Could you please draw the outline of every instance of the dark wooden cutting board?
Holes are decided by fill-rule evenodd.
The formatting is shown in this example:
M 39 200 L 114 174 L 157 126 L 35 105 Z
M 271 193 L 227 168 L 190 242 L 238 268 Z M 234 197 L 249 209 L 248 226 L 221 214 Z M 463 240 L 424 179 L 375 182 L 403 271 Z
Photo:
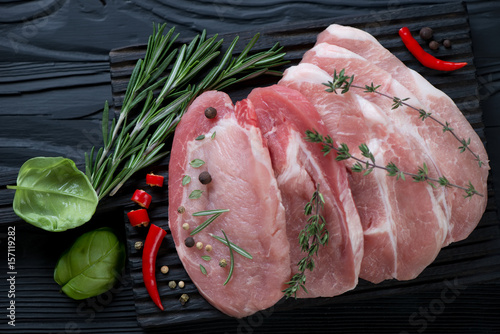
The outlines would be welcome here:
M 304 52 L 314 45 L 317 34 L 333 23 L 348 25 L 365 30 L 373 35 L 387 48 L 406 64 L 421 74 L 433 84 L 451 97 L 484 141 L 484 126 L 477 91 L 477 85 L 467 13 L 463 4 L 427 6 L 418 9 L 402 9 L 376 13 L 369 15 L 301 23 L 263 32 L 255 48 L 255 52 L 271 47 L 276 41 L 283 45 L 291 64 L 298 63 Z M 335 298 L 322 298 L 311 300 L 282 300 L 273 309 L 280 310 L 328 303 L 334 305 L 339 302 L 383 297 L 399 293 L 432 288 L 447 281 L 459 284 L 468 284 L 500 278 L 500 248 L 499 221 L 493 199 L 495 195 L 490 182 L 488 207 L 478 227 L 466 240 L 451 245 L 443 249 L 436 260 L 416 279 L 404 282 L 388 281 L 375 285 L 361 280 L 356 289 Z M 190 322 L 203 319 L 220 319 L 226 317 L 202 298 L 183 267 L 176 253 L 172 238 L 167 234 L 157 258 L 157 267 L 168 265 L 171 271 L 166 275 L 157 272 L 159 292 L 166 311 L 162 312 L 152 303 L 143 284 L 141 266 L 141 251 L 134 250 L 134 243 L 145 239 L 147 228 L 133 228 L 127 225 L 127 245 L 130 273 L 132 278 L 138 322 L 145 328 Z M 454 42 L 451 49 L 442 49 L 435 55 L 446 60 L 467 61 L 470 65 L 458 72 L 444 73 L 428 69 L 419 64 L 409 53 L 401 42 L 397 32 L 402 25 L 408 26 L 414 32 L 425 26 L 433 27 L 436 40 L 446 37 Z M 110 54 L 113 95 L 115 112 L 119 112 L 126 86 L 135 63 L 145 52 L 145 45 L 139 45 L 113 50 Z M 168 218 L 167 214 L 168 196 L 166 189 L 153 189 L 154 198 L 150 213 L 151 221 L 168 230 Z M 265 77 L 226 90 L 235 101 L 246 97 L 252 87 L 276 84 L 277 78 Z M 256 32 L 246 32 L 223 36 L 226 42 L 232 40 L 236 35 L 240 36 L 239 48 L 243 47 Z M 168 177 L 168 158 L 153 168 L 156 172 Z M 184 289 L 170 289 L 167 283 L 182 280 L 187 284 Z M 183 307 L 178 300 L 183 292 L 190 296 L 189 302 Z M 139 177 L 133 187 L 145 187 L 143 178 Z

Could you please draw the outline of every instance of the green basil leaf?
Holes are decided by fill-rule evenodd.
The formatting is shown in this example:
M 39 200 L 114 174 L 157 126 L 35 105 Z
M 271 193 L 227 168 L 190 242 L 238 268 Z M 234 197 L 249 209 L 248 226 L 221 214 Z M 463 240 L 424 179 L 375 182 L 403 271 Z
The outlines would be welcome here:
M 125 250 L 124 246 L 110 228 L 100 228 L 81 235 L 67 251 L 62 255 L 57 264 L 54 273 L 54 279 L 61 286 L 64 293 L 72 299 L 79 300 L 99 295 L 107 291 L 114 285 L 122 271 L 125 263 Z
M 79 226 L 90 220 L 96 209 L 98 202 L 97 195 L 86 175 L 80 171 L 72 160 L 60 157 L 36 157 L 25 162 L 20 169 L 17 180 L 17 185 L 7 187 L 16 190 L 13 203 L 13 208 L 16 214 L 27 222 L 45 230 L 58 232 Z

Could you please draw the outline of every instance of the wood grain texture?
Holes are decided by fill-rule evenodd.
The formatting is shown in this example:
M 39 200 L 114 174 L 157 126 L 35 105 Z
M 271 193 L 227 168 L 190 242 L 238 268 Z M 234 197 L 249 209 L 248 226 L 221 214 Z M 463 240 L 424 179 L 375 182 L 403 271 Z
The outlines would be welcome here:
M 437 280 L 425 289 L 405 285 L 391 295 L 376 295 L 376 291 L 371 291 L 373 298 L 349 296 L 350 300 L 261 314 L 241 322 L 233 319 L 217 319 L 153 329 L 141 329 L 137 321 L 130 272 L 125 272 L 122 282 L 111 293 L 83 302 L 76 302 L 59 293 L 52 277 L 54 265 L 62 251 L 84 232 L 105 225 L 113 226 L 125 240 L 123 209 L 130 205 L 129 196 L 143 180 L 143 175 L 137 175 L 117 197 L 102 201 L 92 221 L 78 229 L 57 234 L 42 231 L 23 222 L 12 211 L 13 192 L 5 189 L 5 185 L 14 183 L 20 166 L 28 158 L 41 155 L 69 155 L 83 168 L 83 153 L 98 141 L 100 113 L 105 100 L 112 100 L 109 55 L 111 49 L 127 45 L 143 43 L 151 32 L 152 22 L 163 22 L 175 26 L 187 39 L 206 28 L 210 34 L 243 31 L 265 31 L 296 24 L 337 18 L 346 15 L 370 14 L 376 21 L 393 20 L 393 24 L 404 23 L 396 17 L 384 15 L 383 11 L 443 3 L 449 0 L 343 0 L 273 1 L 209 0 L 130 0 L 36 0 L 24 1 L 0 1 L 0 269 L 0 306 L 6 307 L 8 287 L 5 274 L 7 225 L 17 228 L 17 319 L 16 327 L 7 326 L 4 311 L 0 311 L 0 333 L 288 333 L 470 333 L 500 333 L 500 279 L 485 283 L 471 283 L 451 302 L 435 314 L 428 314 L 447 286 Z M 500 115 L 497 111 L 500 99 L 500 47 L 491 41 L 500 33 L 500 4 L 493 0 L 469 0 L 467 4 L 479 90 L 477 96 L 483 109 L 488 149 L 494 171 L 500 168 L 500 130 Z M 472 248 L 484 242 L 485 250 L 476 257 L 469 257 L 470 262 L 480 258 L 479 271 L 488 268 L 491 273 L 500 272 L 500 268 L 486 256 L 496 248 L 495 237 L 498 232 L 492 217 L 488 217 L 475 238 L 466 246 Z M 461 262 L 445 258 L 443 262 L 449 270 Z M 154 193 L 159 206 L 167 202 L 164 193 Z M 167 174 L 166 162 L 155 167 L 155 172 Z M 500 186 L 499 172 L 491 176 Z M 312 43 L 305 37 L 301 44 Z M 495 200 L 498 208 L 500 197 L 496 195 Z
M 419 72 L 438 88 L 442 90 L 452 98 L 481 137 L 485 140 L 482 113 L 476 93 L 477 89 L 475 66 L 470 66 L 465 70 L 446 74 L 425 68 L 408 53 L 397 34 L 402 19 L 413 32 L 420 26 L 431 26 L 438 32 L 434 38 L 439 39 L 445 36 L 454 42 L 451 50 L 443 50 L 438 57 L 449 60 L 464 60 L 474 64 L 467 14 L 461 4 L 451 6 L 434 6 L 424 7 L 418 11 L 408 10 L 398 10 L 380 14 L 387 20 L 375 22 L 372 15 L 343 18 L 336 20 L 321 20 L 304 24 L 292 25 L 264 32 L 256 45 L 256 52 L 269 48 L 278 40 L 284 47 L 289 61 L 294 65 L 299 62 L 304 52 L 314 45 L 317 34 L 333 22 L 353 26 L 370 32 L 386 47 L 409 66 Z M 500 273 L 496 270 L 500 264 L 498 219 L 494 202 L 490 200 L 487 212 L 476 230 L 464 241 L 443 249 L 434 263 L 429 266 L 417 279 L 404 282 L 388 281 L 375 285 L 362 281 L 355 290 L 333 298 L 280 301 L 273 309 L 279 311 L 325 304 L 332 305 L 337 303 L 378 298 L 399 293 L 431 288 L 443 284 L 444 280 L 458 279 L 462 285 L 500 278 Z M 158 266 L 167 265 L 171 268 L 168 275 L 157 275 L 159 291 L 168 314 L 161 312 L 155 307 L 145 289 L 142 279 L 140 252 L 134 250 L 133 246 L 136 241 L 144 240 L 144 231 L 128 227 L 127 233 L 130 267 L 139 323 L 147 328 L 217 318 L 227 318 L 204 300 L 199 294 L 184 270 L 175 252 L 175 247 L 171 238 L 167 237 L 158 258 Z M 111 51 L 110 56 L 114 106 L 119 110 L 134 63 L 145 51 L 144 46 L 134 46 Z M 227 90 L 233 100 L 241 100 L 255 85 L 269 85 L 275 83 L 277 78 L 264 78 Z M 167 201 L 161 208 L 152 212 L 154 223 L 168 230 Z M 189 286 L 184 291 L 169 289 L 167 283 L 171 280 L 184 280 Z M 254 36 L 252 32 L 238 34 L 240 38 L 240 49 Z M 188 293 L 192 299 L 187 305 L 181 306 L 178 300 L 181 293 Z M 236 34 L 223 35 L 225 40 L 232 40 Z M 490 183 L 490 199 L 495 197 Z

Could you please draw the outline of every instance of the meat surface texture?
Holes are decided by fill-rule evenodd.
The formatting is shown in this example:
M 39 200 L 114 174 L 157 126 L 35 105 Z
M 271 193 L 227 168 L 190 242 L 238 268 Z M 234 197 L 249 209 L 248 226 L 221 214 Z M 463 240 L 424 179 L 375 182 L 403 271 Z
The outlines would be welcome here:
M 256 126 L 257 120 L 252 106 L 244 102 L 238 103 L 235 108 L 228 96 L 224 92 L 205 92 L 194 101 L 178 125 L 175 133 L 169 170 L 169 224 L 178 254 L 186 270 L 202 295 L 213 305 L 223 312 L 234 317 L 244 317 L 274 305 L 283 295 L 284 283 L 290 279 L 290 248 L 286 233 L 285 214 L 268 151 L 260 131 Z M 196 247 L 187 248 L 184 241 L 193 229 L 211 216 L 196 217 L 191 214 L 201 210 L 229 209 L 204 229 L 193 236 L 196 242 L 214 246 L 210 252 Z M 254 259 L 248 259 L 234 252 L 234 271 L 229 283 L 222 285 L 228 276 L 230 259 L 229 248 L 209 235 L 223 236 L 223 229 L 230 241 L 250 253 Z M 206 185 L 200 183 L 197 176 L 204 171 L 211 173 L 212 181 Z M 203 113 L 208 106 L 217 109 L 217 116 L 213 119 L 206 118 Z M 201 167 L 194 168 L 189 162 L 199 159 L 205 162 Z M 196 190 L 203 191 L 199 199 L 190 199 L 189 195 Z M 191 182 L 182 186 L 184 175 L 191 177 Z M 218 265 L 222 258 L 229 264 L 224 268 Z M 182 227 L 186 222 L 191 228 L 186 232 Z M 211 261 L 202 260 L 201 256 L 211 256 Z M 204 140 L 194 140 L 201 135 L 206 135 Z M 201 264 L 206 270 L 206 274 L 202 273 Z
M 342 164 L 335 161 L 333 155 L 324 157 L 320 145 L 304 140 L 306 130 L 327 131 L 316 109 L 297 91 L 281 86 L 275 86 L 253 89 L 248 98 L 254 106 L 263 135 L 267 141 L 273 165 L 286 213 L 288 239 L 290 244 L 290 255 L 292 275 L 298 272 L 297 263 L 307 255 L 299 247 L 299 233 L 307 224 L 303 209 L 318 185 L 325 200 L 325 206 L 321 213 L 326 218 L 326 227 L 330 236 L 327 246 L 320 246 L 317 256 L 314 257 L 315 267 L 312 272 L 306 271 L 306 286 L 308 293 L 301 291 L 296 296 L 303 298 L 310 298 L 322 296 L 335 296 L 354 288 L 357 283 L 363 251 L 363 234 L 358 214 L 349 187 L 346 170 Z
M 355 28 L 333 24 L 320 34 L 317 39 L 317 44 L 326 43 L 338 46 L 351 51 L 390 74 L 392 78 L 406 88 L 420 103 L 423 108 L 444 123 L 448 122 L 458 136 L 466 140 L 471 139 L 470 147 L 480 158 L 485 165 L 481 168 L 477 168 L 478 164 L 469 152 L 461 153 L 453 148 L 458 147 L 457 142 L 449 133 L 447 137 L 442 135 L 442 127 L 436 124 L 429 124 L 432 120 L 426 120 L 425 124 L 417 124 L 423 138 L 434 153 L 440 156 L 440 160 L 449 161 L 451 165 L 456 165 L 461 167 L 448 169 L 442 172 L 457 180 L 468 178 L 480 193 L 487 194 L 486 183 L 489 169 L 487 154 L 481 140 L 451 98 L 428 82 L 418 73 L 404 65 L 399 59 L 386 49 L 371 35 L 361 30 Z M 445 244 L 465 239 L 476 226 L 481 217 L 486 205 L 486 198 L 474 198 L 473 200 L 464 202 L 461 198 L 460 191 L 450 189 L 447 193 L 447 202 L 450 228 Z
M 399 181 L 394 178 L 388 178 L 384 170 L 375 170 L 369 175 L 365 176 L 360 173 L 352 173 L 351 178 L 351 188 L 364 231 L 364 256 L 361 268 L 360 277 L 376 283 L 388 278 L 409 279 L 416 277 L 421 271 L 433 261 L 439 252 L 447 232 L 444 215 L 431 187 L 421 184 Z M 400 131 L 391 121 L 380 107 L 357 95 L 351 91 L 345 94 L 326 93 L 324 83 L 331 79 L 330 75 L 315 65 L 302 63 L 287 70 L 280 84 L 299 90 L 315 105 L 325 123 L 329 133 L 339 142 L 347 144 L 353 156 L 362 157 L 359 147 L 362 143 L 367 144 L 373 154 L 377 163 L 384 166 L 392 161 L 403 170 L 411 168 L 414 162 L 424 157 L 417 142 Z M 351 167 L 354 162 L 347 159 L 346 165 Z

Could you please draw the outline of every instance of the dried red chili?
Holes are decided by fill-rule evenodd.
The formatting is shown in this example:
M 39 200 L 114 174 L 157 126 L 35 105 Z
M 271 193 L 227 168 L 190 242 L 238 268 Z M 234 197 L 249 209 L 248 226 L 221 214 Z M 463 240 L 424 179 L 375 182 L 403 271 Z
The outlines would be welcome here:
M 412 55 L 419 60 L 422 65 L 432 69 L 443 71 L 451 71 L 456 70 L 463 67 L 468 64 L 465 62 L 454 62 L 444 61 L 436 58 L 430 54 L 425 51 L 413 37 L 410 31 L 407 27 L 404 27 L 399 30 L 399 34 L 403 42 Z
M 142 268 L 144 284 L 153 302 L 163 311 L 164 309 L 163 304 L 162 306 L 157 286 L 155 274 L 156 259 L 159 248 L 167 232 L 163 229 L 153 224 L 151 224 L 145 241 L 142 260 Z
M 160 175 L 156 175 L 152 173 L 150 173 L 146 175 L 146 184 L 150 185 L 151 186 L 155 186 L 162 187 L 164 182 L 164 177 Z
M 127 215 L 131 225 L 134 226 L 143 225 L 147 225 L 150 221 L 148 214 L 146 209 L 140 209 L 138 210 L 134 210 L 127 213 Z
M 136 203 L 142 207 L 147 208 L 145 209 L 149 208 L 152 198 L 153 197 L 146 192 L 140 189 L 137 189 L 134 193 L 131 199 L 132 201 Z

